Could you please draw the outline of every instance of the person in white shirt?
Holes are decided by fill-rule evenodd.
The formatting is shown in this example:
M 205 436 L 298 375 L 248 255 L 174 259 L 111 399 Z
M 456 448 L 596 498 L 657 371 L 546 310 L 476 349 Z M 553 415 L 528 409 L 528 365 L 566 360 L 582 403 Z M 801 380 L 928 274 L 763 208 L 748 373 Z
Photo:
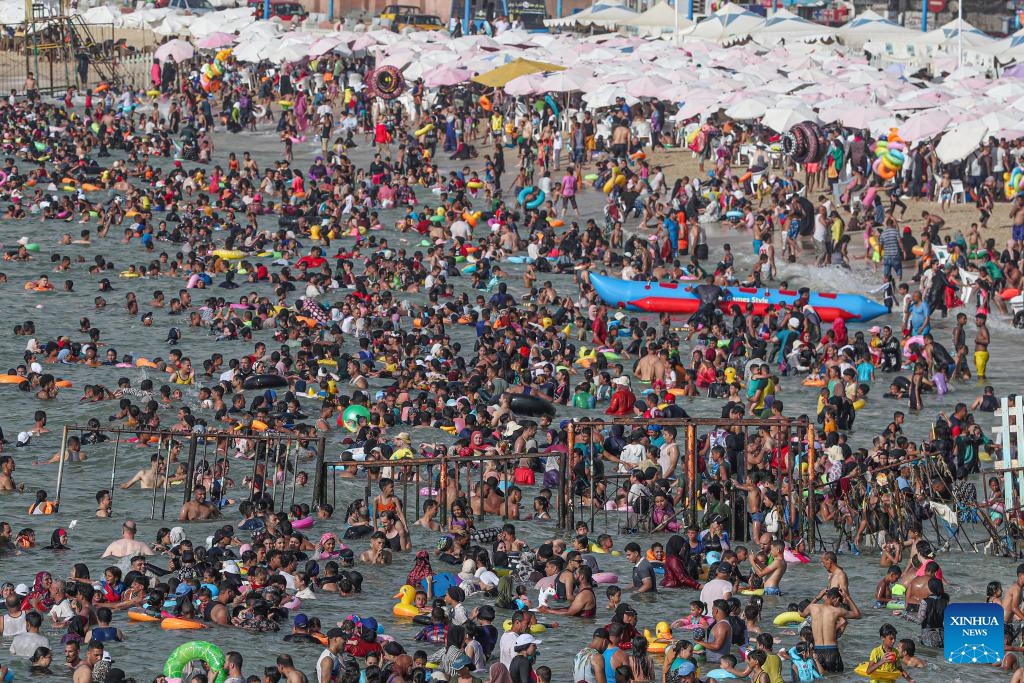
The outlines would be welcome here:
M 36 612 L 31 612 L 26 615 L 26 632 L 16 635 L 12 641 L 10 648 L 10 652 L 13 656 L 25 658 L 31 657 L 35 652 L 38 647 L 49 647 L 49 642 L 47 638 L 39 633 L 39 629 L 42 623 L 42 615 Z
M 64 626 L 67 621 L 76 615 L 69 599 L 66 594 L 66 583 L 62 580 L 53 580 L 50 590 L 55 602 L 49 613 L 54 624 L 58 626 Z
M 2 636 L 5 638 L 12 638 L 27 631 L 26 626 L 26 612 L 21 609 L 22 598 L 16 594 L 13 593 L 6 598 L 6 605 L 8 613 L 3 616 L 3 625 Z
M 512 660 L 516 655 L 515 648 L 515 644 L 519 636 L 526 632 L 528 621 L 525 613 L 521 611 L 515 611 L 511 620 L 511 629 L 502 635 L 499 642 L 499 649 L 500 657 L 499 661 L 507 667 L 511 665 Z
M 732 597 L 733 584 L 729 578 L 733 572 L 730 563 L 722 562 L 718 565 L 715 578 L 707 582 L 701 590 L 699 599 L 705 606 L 705 614 L 710 616 L 712 605 L 716 599 L 722 599 L 727 600 Z

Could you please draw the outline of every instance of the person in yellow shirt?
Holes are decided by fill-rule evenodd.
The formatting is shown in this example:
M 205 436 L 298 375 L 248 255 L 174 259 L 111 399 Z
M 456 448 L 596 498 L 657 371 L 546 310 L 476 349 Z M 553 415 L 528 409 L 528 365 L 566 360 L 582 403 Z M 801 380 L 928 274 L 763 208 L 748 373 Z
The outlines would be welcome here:
M 878 631 L 882 643 L 871 651 L 865 674 L 871 679 L 871 683 L 884 683 L 895 680 L 900 676 L 913 683 L 913 679 L 908 672 L 903 669 L 902 660 L 895 647 L 897 632 L 896 628 L 890 624 L 884 624 Z

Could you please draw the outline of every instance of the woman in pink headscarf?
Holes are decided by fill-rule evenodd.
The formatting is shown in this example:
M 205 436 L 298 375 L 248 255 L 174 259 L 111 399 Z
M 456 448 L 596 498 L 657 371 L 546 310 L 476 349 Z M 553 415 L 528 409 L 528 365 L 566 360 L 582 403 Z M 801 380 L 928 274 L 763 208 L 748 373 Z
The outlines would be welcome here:
M 332 532 L 327 532 L 322 535 L 316 546 L 315 555 L 315 559 L 333 559 L 339 557 L 342 550 L 347 548 L 340 540 L 336 534 Z

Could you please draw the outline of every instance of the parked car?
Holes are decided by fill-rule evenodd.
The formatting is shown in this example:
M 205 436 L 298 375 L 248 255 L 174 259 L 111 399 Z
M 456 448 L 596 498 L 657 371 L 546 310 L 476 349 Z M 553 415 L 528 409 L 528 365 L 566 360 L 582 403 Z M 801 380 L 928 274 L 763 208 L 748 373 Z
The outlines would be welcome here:
M 393 4 L 385 6 L 377 17 L 383 22 L 392 22 L 398 17 L 402 15 L 418 14 L 422 11 L 419 6 Z
M 158 0 L 156 6 L 176 9 L 193 14 L 204 14 L 210 12 L 216 11 L 216 8 L 207 0 Z
M 276 17 L 283 21 L 288 22 L 295 20 L 303 21 L 309 14 L 308 10 L 300 3 L 286 0 L 273 0 L 270 4 L 270 17 Z M 253 9 L 254 15 L 258 20 L 264 18 L 264 3 L 260 0 L 250 0 L 247 5 Z
M 396 20 L 396 30 L 400 32 L 406 28 L 410 28 L 417 31 L 437 31 L 442 30 L 446 27 L 438 15 L 418 14 L 400 15 Z

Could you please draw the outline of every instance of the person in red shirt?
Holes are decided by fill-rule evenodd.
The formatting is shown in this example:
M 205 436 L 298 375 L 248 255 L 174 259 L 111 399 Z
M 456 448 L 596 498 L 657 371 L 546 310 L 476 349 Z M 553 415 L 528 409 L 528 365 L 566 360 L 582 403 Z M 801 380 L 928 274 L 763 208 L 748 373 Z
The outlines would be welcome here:
M 326 262 L 326 260 L 323 256 L 322 248 L 315 246 L 310 250 L 310 254 L 299 259 L 296 263 L 296 267 L 304 267 L 308 269 L 321 269 Z
M 344 651 L 361 660 L 371 654 L 381 655 L 383 650 L 382 646 L 377 639 L 377 623 L 373 618 L 362 619 L 360 627 L 356 629 L 354 637 L 348 640 Z
M 611 397 L 610 404 L 605 412 L 609 415 L 616 415 L 625 416 L 632 415 L 636 398 L 629 386 L 629 378 L 622 376 L 611 380 L 617 386 Z

